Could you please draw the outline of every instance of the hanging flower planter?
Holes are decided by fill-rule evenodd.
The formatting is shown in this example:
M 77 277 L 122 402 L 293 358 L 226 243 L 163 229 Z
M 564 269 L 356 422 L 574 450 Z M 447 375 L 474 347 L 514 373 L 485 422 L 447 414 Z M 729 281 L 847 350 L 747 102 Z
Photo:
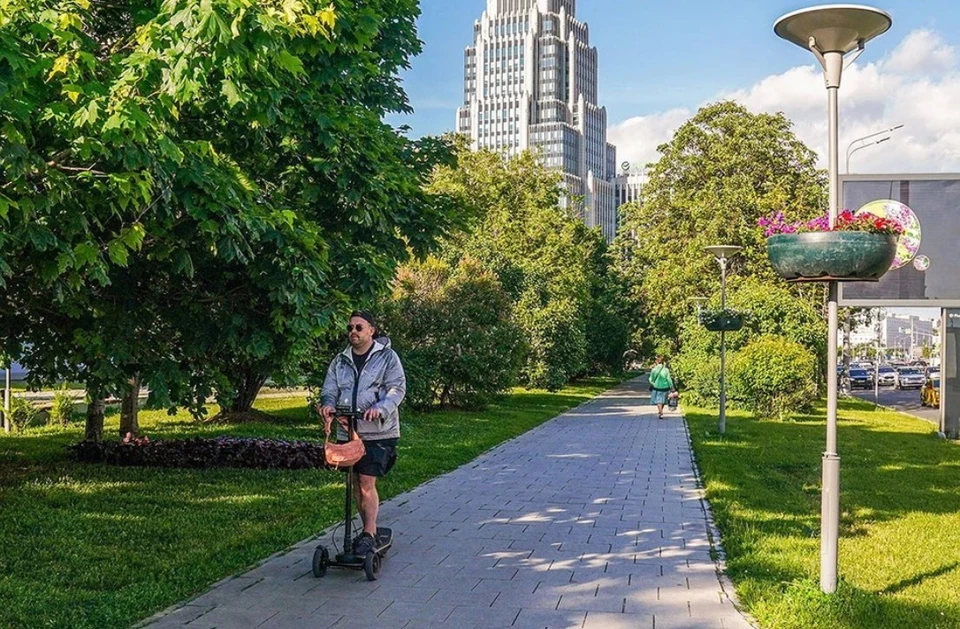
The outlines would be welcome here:
M 862 232 L 822 232 L 818 233 L 781 234 L 770 237 L 767 242 L 768 257 L 776 272 L 786 281 L 877 281 L 888 271 L 894 260 L 897 248 L 897 237 L 893 235 L 873 234 Z
M 740 312 L 729 309 L 724 309 L 720 310 L 705 310 L 700 313 L 700 323 L 709 331 L 715 332 L 728 331 L 738 331 L 742 329 L 743 325 L 743 316 Z
M 829 220 L 826 216 L 804 223 L 785 223 L 781 214 L 760 221 L 760 225 L 766 228 L 768 257 L 774 269 L 783 279 L 793 282 L 838 281 L 877 281 L 889 270 L 896 256 L 898 239 L 903 230 L 898 223 L 870 214 L 853 214 L 847 210 L 839 215 L 834 228 L 830 229 Z

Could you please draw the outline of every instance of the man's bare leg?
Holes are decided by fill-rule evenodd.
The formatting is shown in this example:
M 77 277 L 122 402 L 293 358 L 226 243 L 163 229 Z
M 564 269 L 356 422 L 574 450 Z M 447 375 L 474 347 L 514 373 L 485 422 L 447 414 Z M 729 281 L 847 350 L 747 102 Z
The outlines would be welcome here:
M 355 483 L 357 494 L 358 509 L 363 525 L 363 530 L 376 538 L 377 523 L 377 519 L 379 508 L 379 498 L 376 486 L 377 477 L 357 474 L 355 479 L 359 481 Z

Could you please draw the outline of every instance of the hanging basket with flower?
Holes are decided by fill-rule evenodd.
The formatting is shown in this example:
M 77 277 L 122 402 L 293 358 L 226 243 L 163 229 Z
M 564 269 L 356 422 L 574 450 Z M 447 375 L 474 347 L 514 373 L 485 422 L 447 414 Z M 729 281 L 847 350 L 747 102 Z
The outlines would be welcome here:
M 758 223 L 766 232 L 768 257 L 775 270 L 783 279 L 793 282 L 834 281 L 878 281 L 890 268 L 896 256 L 898 238 L 904 231 L 898 222 L 869 213 L 845 210 L 839 214 L 832 230 L 828 214 L 809 221 L 787 223 L 782 212 L 760 219 Z
M 700 312 L 699 317 L 700 324 L 709 331 L 718 332 L 725 331 L 739 331 L 743 326 L 743 313 L 739 311 L 727 308 L 721 309 L 705 309 Z

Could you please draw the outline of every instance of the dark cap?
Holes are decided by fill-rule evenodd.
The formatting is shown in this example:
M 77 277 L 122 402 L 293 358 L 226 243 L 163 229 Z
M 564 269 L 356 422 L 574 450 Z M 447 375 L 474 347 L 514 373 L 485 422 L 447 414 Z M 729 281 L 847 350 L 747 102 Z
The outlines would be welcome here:
M 363 319 L 369 323 L 372 327 L 377 327 L 376 322 L 372 314 L 367 311 L 363 310 L 356 310 L 351 313 L 350 318 L 358 317 Z

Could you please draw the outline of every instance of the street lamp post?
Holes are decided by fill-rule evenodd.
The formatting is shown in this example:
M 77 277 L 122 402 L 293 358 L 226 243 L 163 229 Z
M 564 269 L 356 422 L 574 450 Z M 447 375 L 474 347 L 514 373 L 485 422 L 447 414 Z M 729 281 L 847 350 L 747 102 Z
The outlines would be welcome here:
M 890 134 L 904 126 L 904 124 L 900 124 L 890 128 L 863 136 L 852 141 L 848 144 L 846 152 L 846 163 L 845 172 L 849 175 L 850 159 L 853 154 L 859 150 L 882 143 L 891 139 L 889 135 L 868 143 L 863 144 L 854 148 L 853 147 L 856 143 L 882 135 Z
M 721 267 L 721 310 L 726 309 L 726 293 L 725 289 L 727 265 L 728 259 L 740 251 L 743 247 L 730 245 L 715 245 L 704 248 L 714 256 Z M 719 434 L 725 434 L 726 418 L 725 366 L 725 331 L 721 329 L 720 362 L 720 398 L 719 421 L 718 430 Z
M 855 5 L 825 5 L 799 10 L 785 15 L 775 22 L 774 31 L 778 36 L 813 53 L 823 69 L 828 101 L 828 145 L 829 215 L 831 228 L 835 225 L 839 207 L 838 136 L 838 93 L 843 69 L 863 52 L 866 42 L 887 31 L 892 24 L 892 18 L 885 12 L 874 8 Z M 828 283 L 828 328 L 827 413 L 826 447 L 823 457 L 821 520 L 821 568 L 820 583 L 823 593 L 834 593 L 837 586 L 837 563 L 839 528 L 839 479 L 840 461 L 837 452 L 837 379 L 838 285 L 835 280 Z M 845 62 L 845 55 L 853 53 Z
M 7 365 L 5 372 L 5 382 L 3 406 L 3 420 L 2 424 L 4 432 L 9 433 L 11 429 L 10 413 L 11 409 L 11 400 L 12 374 L 11 365 Z

